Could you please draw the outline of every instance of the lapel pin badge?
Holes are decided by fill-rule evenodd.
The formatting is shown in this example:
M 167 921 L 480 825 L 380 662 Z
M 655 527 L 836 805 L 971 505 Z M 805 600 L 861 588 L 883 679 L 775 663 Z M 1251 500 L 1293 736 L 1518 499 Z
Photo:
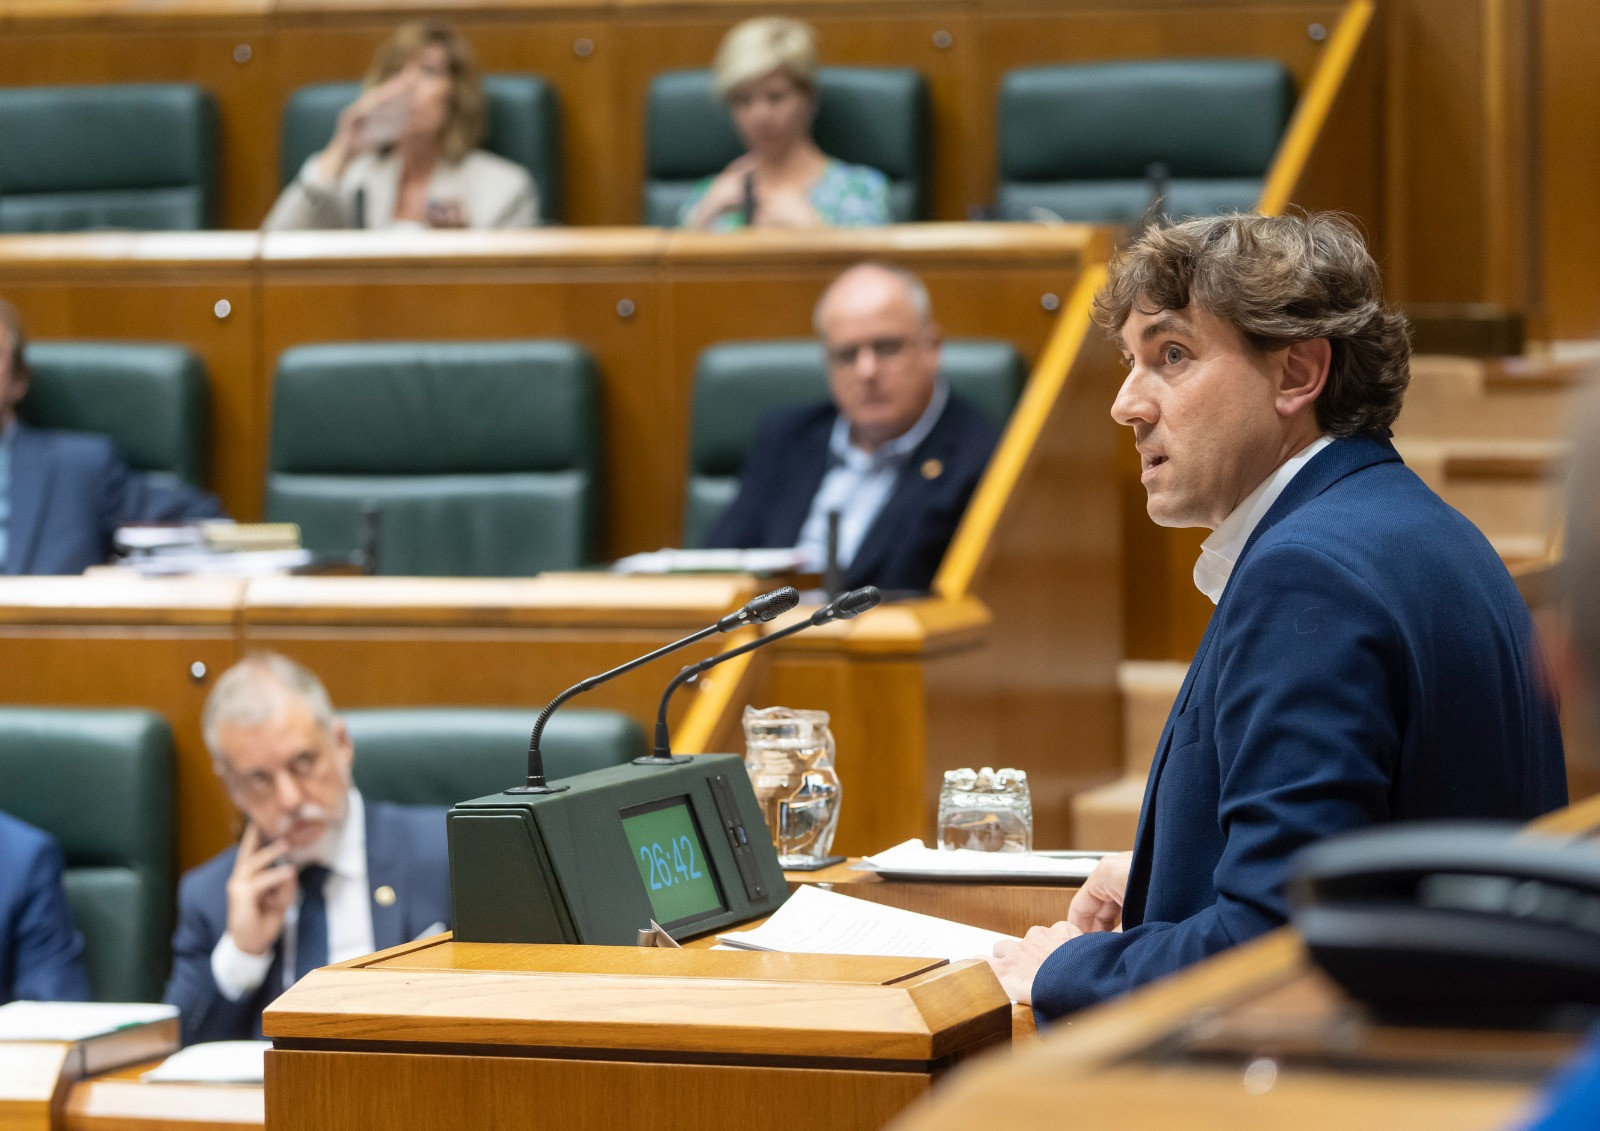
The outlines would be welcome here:
M 396 901 L 397 897 L 393 888 L 388 885 L 381 885 L 375 889 L 373 896 L 375 901 L 379 906 L 386 907 L 392 906 Z
M 944 466 L 941 460 L 934 458 L 930 458 L 923 462 L 920 469 L 922 477 L 927 480 L 935 480 L 943 474 Z

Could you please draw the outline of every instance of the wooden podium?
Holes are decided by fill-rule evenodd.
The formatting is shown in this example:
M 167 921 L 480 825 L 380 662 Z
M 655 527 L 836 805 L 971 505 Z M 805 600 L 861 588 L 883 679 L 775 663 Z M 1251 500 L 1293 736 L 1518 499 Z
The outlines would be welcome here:
M 987 965 L 981 962 L 646 948 L 454 943 L 442 935 L 313 972 L 267 1009 L 263 1029 L 274 1045 L 265 1058 L 267 1126 L 365 1131 L 475 1127 L 649 1128 L 762 1127 L 791 1123 L 830 1128 L 877 1128 L 924 1092 L 946 1069 L 969 1055 L 1011 1040 L 1011 1005 Z

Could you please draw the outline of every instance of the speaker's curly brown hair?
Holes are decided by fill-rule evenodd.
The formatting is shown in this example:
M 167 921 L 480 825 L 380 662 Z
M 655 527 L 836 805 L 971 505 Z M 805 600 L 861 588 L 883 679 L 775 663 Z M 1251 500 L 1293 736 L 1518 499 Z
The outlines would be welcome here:
M 1334 437 L 1364 434 L 1388 435 L 1399 412 L 1409 380 L 1410 339 L 1405 316 L 1383 304 L 1379 271 L 1354 225 L 1335 213 L 1270 216 L 1238 213 L 1149 228 L 1111 261 L 1107 283 L 1094 299 L 1094 321 L 1115 339 L 1135 306 L 1143 313 L 1184 309 L 1192 303 L 1233 325 L 1252 348 L 1265 353 L 1299 341 L 1327 338 L 1333 347 L 1327 385 L 1314 404 L 1320 430 Z

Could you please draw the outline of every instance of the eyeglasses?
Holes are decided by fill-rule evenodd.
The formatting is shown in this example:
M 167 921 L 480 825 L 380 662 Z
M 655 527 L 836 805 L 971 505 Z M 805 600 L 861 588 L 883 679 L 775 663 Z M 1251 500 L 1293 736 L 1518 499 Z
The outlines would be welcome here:
M 323 770 L 328 760 L 321 750 L 306 750 L 298 754 L 278 771 L 257 770 L 243 775 L 235 774 L 230 768 L 225 773 L 233 786 L 241 795 L 251 800 L 266 800 L 276 792 L 276 783 L 278 775 L 286 772 L 295 782 L 303 784 L 315 780 Z
M 913 340 L 909 338 L 896 336 L 872 339 L 866 342 L 827 349 L 826 356 L 829 367 L 846 368 L 855 366 L 862 352 L 868 350 L 879 363 L 887 363 L 903 356 Z

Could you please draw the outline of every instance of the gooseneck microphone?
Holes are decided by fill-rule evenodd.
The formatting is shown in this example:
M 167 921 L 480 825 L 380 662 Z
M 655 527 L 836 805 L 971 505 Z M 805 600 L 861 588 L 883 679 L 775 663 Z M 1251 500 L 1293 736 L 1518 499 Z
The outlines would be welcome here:
M 688 763 L 689 757 L 675 757 L 671 754 L 667 722 L 667 712 L 670 698 L 677 689 L 711 667 L 809 628 L 839 620 L 849 620 L 877 606 L 882 600 L 882 594 L 876 587 L 866 586 L 845 593 L 807 618 L 734 649 L 719 653 L 684 668 L 667 684 L 660 701 L 652 756 L 632 760 L 636 765 L 666 765 Z
M 754 598 L 737 611 L 721 618 L 713 625 L 598 675 L 590 677 L 567 689 L 553 699 L 538 716 L 531 734 L 526 785 L 510 787 L 504 792 L 514 794 L 544 794 L 565 791 L 569 786 L 548 784 L 545 778 L 541 746 L 542 733 L 551 715 L 571 698 L 656 659 L 716 634 L 729 632 L 747 625 L 769 621 L 797 606 L 800 594 L 791 586 L 786 586 Z

